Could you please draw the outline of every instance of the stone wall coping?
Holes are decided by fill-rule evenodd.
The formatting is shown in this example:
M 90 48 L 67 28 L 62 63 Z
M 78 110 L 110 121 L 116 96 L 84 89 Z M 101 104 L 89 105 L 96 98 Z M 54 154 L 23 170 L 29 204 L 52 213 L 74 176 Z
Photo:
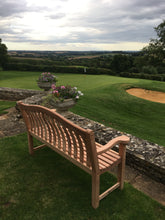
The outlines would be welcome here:
M 45 93 L 44 92 L 40 90 L 36 91 L 38 90 L 24 89 L 11 88 L 5 87 L 0 87 L 0 99 L 6 100 L 17 101 L 23 99 L 25 99 L 33 95 L 41 94 Z

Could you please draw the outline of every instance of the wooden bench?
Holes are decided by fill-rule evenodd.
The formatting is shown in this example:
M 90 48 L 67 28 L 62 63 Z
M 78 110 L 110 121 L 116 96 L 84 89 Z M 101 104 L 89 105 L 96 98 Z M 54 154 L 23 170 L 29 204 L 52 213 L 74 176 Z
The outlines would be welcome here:
M 110 141 L 104 146 L 96 142 L 95 143 L 95 138 L 93 130 L 88 129 L 84 129 L 73 123 L 54 111 L 54 112 L 48 108 L 37 105 L 28 105 L 18 102 L 19 109 L 20 109 L 27 128 L 29 151 L 30 155 L 34 153 L 34 151 L 45 146 L 49 147 L 87 172 L 92 176 L 92 206 L 96 209 L 99 205 L 99 201 L 109 194 L 111 192 L 117 188 L 123 189 L 124 181 L 125 159 L 126 150 L 126 146 L 129 142 L 129 137 L 125 136 L 120 136 Z M 104 193 L 100 194 L 100 175 L 114 167 L 114 166 L 118 166 L 118 172 L 117 183 L 105 191 Z M 44 145 L 33 147 L 33 137 L 41 141 Z M 119 154 L 111 149 L 113 146 L 119 144 Z

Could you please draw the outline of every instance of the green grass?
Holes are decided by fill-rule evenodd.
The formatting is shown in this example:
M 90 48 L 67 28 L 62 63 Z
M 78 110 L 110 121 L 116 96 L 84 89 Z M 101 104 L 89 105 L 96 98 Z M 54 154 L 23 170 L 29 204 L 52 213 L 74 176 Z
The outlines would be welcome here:
M 6 114 L 8 112 L 6 110 L 10 108 L 15 106 L 16 102 L 10 101 L 0 101 L 0 115 Z
M 130 184 L 126 183 L 123 192 L 117 189 L 100 202 L 99 208 L 95 211 L 91 206 L 91 179 L 90 175 L 86 173 L 48 148 L 42 149 L 37 151 L 33 157 L 28 154 L 27 144 L 28 146 L 26 133 L 21 135 L 0 139 L 0 208 L 0 219 L 3 220 L 59 220 L 128 220 L 136 219 L 149 220 L 163 220 L 165 215 L 165 207 L 164 207 L 141 192 L 133 188 Z M 115 177 L 109 174 L 106 174 L 101 176 L 101 190 L 105 189 L 115 181 Z M 36 140 L 34 144 L 38 144 Z
M 165 82 L 161 82 L 149 80 L 135 79 L 118 77 L 103 75 L 68 74 L 56 74 L 58 78 L 58 85 L 67 84 L 79 87 L 77 88 L 85 94 L 72 110 L 75 113 L 102 123 L 106 125 L 131 134 L 143 139 L 165 146 L 164 132 L 165 128 L 165 104 L 157 103 L 141 99 L 126 93 L 126 88 L 134 87 L 138 87 L 165 92 Z M 1 71 L 0 74 L 0 86 L 17 88 L 38 89 L 36 81 L 40 73 L 35 72 Z
M 3 87 L 19 88 L 26 89 L 38 89 L 36 81 L 40 74 L 40 73 L 27 72 L 11 71 L 1 71 L 0 74 L 0 86 Z

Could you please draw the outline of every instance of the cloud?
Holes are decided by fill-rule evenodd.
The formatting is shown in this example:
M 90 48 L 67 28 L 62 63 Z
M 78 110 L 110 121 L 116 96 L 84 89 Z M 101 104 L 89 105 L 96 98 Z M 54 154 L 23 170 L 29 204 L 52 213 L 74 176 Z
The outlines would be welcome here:
M 1 1 L 0 6 L 0 17 L 19 16 L 20 16 L 20 14 L 27 12 L 32 12 L 32 11 L 34 12 L 38 10 L 44 11 L 47 7 L 46 8 L 41 6 L 28 6 L 27 0 L 18 0 L 20 1 L 14 0 L 4 0 L 6 1 Z
M 11 16 L 11 15 L 24 12 L 28 10 L 26 5 L 26 1 L 25 0 L 17 1 L 11 0 L 7 0 L 5 1 L 1 1 L 0 8 L 0 16 L 3 17 Z
M 70 25 L 68 21 L 68 25 L 73 26 L 73 23 L 76 27 L 79 25 L 88 31 L 93 30 L 93 40 L 97 36 L 99 40 L 109 43 L 122 40 L 125 41 L 135 40 L 145 42 L 149 41 L 150 38 L 155 36 L 153 27 L 159 24 L 162 20 L 164 16 L 165 6 L 164 1 L 158 1 L 156 2 L 151 0 L 146 2 L 147 1 L 132 1 L 128 0 L 124 1 L 102 1 L 103 5 L 98 3 L 101 1 L 95 0 L 91 5 L 90 9 L 84 18 L 79 17 Z M 81 36 L 85 36 L 81 34 Z
M 19 1 L 13 0 L 5 0 L 0 5 L 0 15 L 1 19 L 0 28 L 0 32 L 2 39 L 11 44 L 14 42 L 21 42 L 26 44 L 37 45 L 41 44 L 46 47 L 49 43 L 50 48 L 56 48 L 57 44 L 69 45 L 74 44 L 84 44 L 84 49 L 88 45 L 119 44 L 124 41 L 126 46 L 131 42 L 139 42 L 139 45 L 149 42 L 150 38 L 155 38 L 156 34 L 154 30 L 154 27 L 161 23 L 164 18 L 165 20 L 165 0 L 150 0 L 146 1 L 142 0 L 85 0 L 81 1 L 73 0 L 34 0 L 23 0 Z
M 48 18 L 57 20 L 58 19 L 64 18 L 66 15 L 65 13 L 54 13 L 56 14 L 51 14 L 47 16 Z

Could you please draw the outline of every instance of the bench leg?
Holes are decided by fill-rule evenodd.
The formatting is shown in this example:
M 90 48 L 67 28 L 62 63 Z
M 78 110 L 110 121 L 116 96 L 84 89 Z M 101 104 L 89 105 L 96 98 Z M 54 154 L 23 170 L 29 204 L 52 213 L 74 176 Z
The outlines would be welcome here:
M 100 185 L 100 175 L 96 174 L 97 173 L 92 173 L 92 204 L 93 208 L 94 208 L 96 209 L 99 205 L 99 199 Z
M 32 156 L 34 154 L 33 145 L 33 138 L 28 132 L 28 142 L 29 152 Z
M 125 160 L 126 152 L 126 148 L 123 144 L 123 147 L 121 144 L 119 151 L 119 153 L 122 159 L 120 164 L 118 166 L 118 181 L 120 184 L 120 189 L 122 190 L 124 186 L 124 182 L 125 168 Z

